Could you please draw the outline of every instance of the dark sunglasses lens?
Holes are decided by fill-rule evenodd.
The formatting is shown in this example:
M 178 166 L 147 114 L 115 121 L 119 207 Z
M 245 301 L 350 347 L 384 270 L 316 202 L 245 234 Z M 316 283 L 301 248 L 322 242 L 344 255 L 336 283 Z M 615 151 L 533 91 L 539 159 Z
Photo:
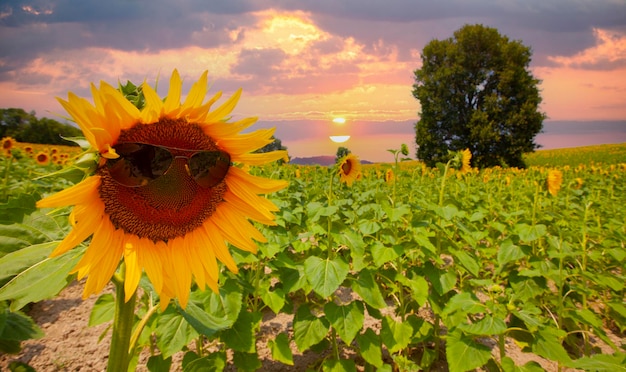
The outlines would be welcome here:
M 138 143 L 120 143 L 113 147 L 121 157 L 107 161 L 109 173 L 114 180 L 125 186 L 133 187 L 146 185 L 151 181 L 163 175 L 171 165 L 173 158 L 172 154 L 167 150 L 161 147 Z
M 225 177 L 230 166 L 230 155 L 221 151 L 205 151 L 194 154 L 190 159 L 189 162 L 190 173 L 198 184 L 203 187 L 213 187 L 220 183 Z

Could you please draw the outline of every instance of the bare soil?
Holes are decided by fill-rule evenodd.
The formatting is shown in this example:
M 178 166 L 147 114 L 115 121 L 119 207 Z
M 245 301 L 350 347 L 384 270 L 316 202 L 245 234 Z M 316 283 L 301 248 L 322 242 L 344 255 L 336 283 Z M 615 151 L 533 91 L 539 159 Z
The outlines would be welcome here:
M 105 371 L 107 366 L 110 332 L 108 323 L 88 328 L 89 315 L 97 297 L 93 296 L 83 301 L 81 297 L 83 284 L 74 282 L 53 299 L 42 301 L 31 306 L 28 313 L 45 333 L 44 338 L 22 342 L 22 351 L 16 355 L 0 355 L 0 371 L 9 371 L 9 363 L 16 361 L 27 363 L 38 371 L 73 371 L 80 372 Z M 271 353 L 267 347 L 267 342 L 283 331 L 292 335 L 292 315 L 283 313 L 276 315 L 270 311 L 264 315 L 257 344 L 257 350 L 263 366 L 259 371 L 305 371 L 309 368 L 315 368 L 326 354 L 309 351 L 300 354 L 293 342 L 291 346 L 294 357 L 294 366 L 289 366 L 272 360 Z M 532 354 L 522 352 L 512 340 L 506 340 L 506 354 L 514 360 L 518 366 L 532 360 L 537 361 L 546 371 L 557 371 L 556 364 Z M 376 331 L 380 329 L 379 321 L 367 316 L 365 326 Z M 136 371 L 147 371 L 146 363 L 148 356 L 147 351 L 140 358 Z M 173 371 L 181 370 L 182 352 L 173 356 Z M 438 371 L 448 371 L 444 361 L 434 368 Z M 613 352 L 597 340 L 593 340 L 606 353 Z M 355 353 L 346 350 L 345 358 L 356 358 Z M 614 342 L 618 345 L 625 341 L 615 336 Z M 230 364 L 226 369 L 233 372 L 237 369 Z M 486 344 L 494 347 L 493 355 L 496 355 L 495 345 Z M 357 364 L 363 364 L 362 360 L 356 359 Z M 112 287 L 106 290 L 112 293 Z

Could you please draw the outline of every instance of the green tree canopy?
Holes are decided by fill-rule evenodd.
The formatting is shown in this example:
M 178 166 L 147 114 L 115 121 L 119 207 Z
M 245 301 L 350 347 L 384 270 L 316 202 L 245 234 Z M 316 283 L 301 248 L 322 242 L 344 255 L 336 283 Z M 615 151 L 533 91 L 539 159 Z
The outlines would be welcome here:
M 420 120 L 415 124 L 417 151 L 417 157 L 431 166 L 448 160 L 448 151 L 458 151 L 467 148 L 472 152 L 472 166 L 483 167 L 498 165 L 524 167 L 523 154 L 534 151 L 538 146 L 534 141 L 535 136 L 542 130 L 545 114 L 538 111 L 541 100 L 538 87 L 540 81 L 534 78 L 528 69 L 531 59 L 531 49 L 518 41 L 511 41 L 495 29 L 481 25 L 466 25 L 455 32 L 453 37 L 445 40 L 433 40 L 426 45 L 422 53 L 422 67 L 415 71 L 414 97 L 420 101 L 421 107 Z
M 352 152 L 346 147 L 340 146 L 337 150 L 335 161 L 337 163 L 343 158 Z
M 75 143 L 65 140 L 61 137 L 75 137 L 83 135 L 81 130 L 73 126 L 58 122 L 52 119 L 44 118 L 39 119 L 35 116 L 35 112 L 27 113 L 22 109 L 18 108 L 9 108 L 7 109 L 0 109 L 0 138 L 8 136 L 15 138 L 19 142 L 74 146 Z

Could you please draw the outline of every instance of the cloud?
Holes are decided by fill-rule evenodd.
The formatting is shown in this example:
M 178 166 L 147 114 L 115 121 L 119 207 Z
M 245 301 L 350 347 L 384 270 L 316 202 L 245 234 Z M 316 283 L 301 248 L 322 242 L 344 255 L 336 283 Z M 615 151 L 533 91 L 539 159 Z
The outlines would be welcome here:
M 626 32 L 620 32 L 595 28 L 593 32 L 596 39 L 596 45 L 586 49 L 572 56 L 561 56 L 547 57 L 552 61 L 561 66 L 584 69 L 611 70 L 618 69 L 626 66 Z

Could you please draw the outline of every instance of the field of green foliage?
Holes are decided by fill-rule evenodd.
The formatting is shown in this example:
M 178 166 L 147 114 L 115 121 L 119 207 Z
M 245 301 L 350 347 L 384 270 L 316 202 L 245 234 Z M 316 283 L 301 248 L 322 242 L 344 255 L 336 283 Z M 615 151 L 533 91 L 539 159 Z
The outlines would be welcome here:
M 364 165 L 361 177 L 350 186 L 340 183 L 334 167 L 275 165 L 251 170 L 266 177 L 290 180 L 289 187 L 268 197 L 278 205 L 277 226 L 259 227 L 267 237 L 256 256 L 231 248 L 241 271 L 236 275 L 222 269 L 220 293 L 193 291 L 185 311 L 172 303 L 164 313 L 157 310 L 147 281 L 135 321 L 146 324 L 137 345 L 152 350 L 150 370 L 168 370 L 173 353 L 184 350 L 184 370 L 221 370 L 228 362 L 245 371 L 260 369 L 256 341 L 267 343 L 276 362 L 293 365 L 294 352 L 317 351 L 321 357 L 309 370 L 338 371 L 412 371 L 433 369 L 459 372 L 481 368 L 491 371 L 541 371 L 543 365 L 533 361 L 518 366 L 508 353 L 510 344 L 558 369 L 626 371 L 626 144 L 536 152 L 526 157 L 529 169 L 473 169 L 465 173 L 447 167 L 427 168 L 417 161 Z M 0 322 L 0 343 L 5 351 L 16 351 L 20 341 L 40 335 L 37 328 L 19 308 L 53 295 L 68 284 L 67 273 L 80 257 L 82 249 L 74 249 L 55 259 L 46 257 L 70 229 L 65 210 L 46 215 L 34 207 L 35 200 L 75 183 L 81 172 L 43 178 L 39 177 L 71 165 L 39 164 L 18 146 L 0 160 Z M 291 330 L 260 341 L 259 325 L 264 312 L 294 314 Z M 92 325 L 112 320 L 113 296 L 104 294 L 93 310 Z M 552 180 L 548 191 L 548 173 L 560 170 L 560 182 Z

